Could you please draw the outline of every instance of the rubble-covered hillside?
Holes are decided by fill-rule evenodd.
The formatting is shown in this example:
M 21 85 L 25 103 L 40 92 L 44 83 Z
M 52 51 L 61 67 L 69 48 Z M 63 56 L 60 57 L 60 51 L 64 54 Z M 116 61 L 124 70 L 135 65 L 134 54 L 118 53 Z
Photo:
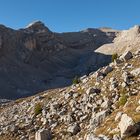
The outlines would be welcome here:
M 7 103 L 1 104 L 0 109 L 0 140 L 68 140 L 136 140 L 140 139 L 139 135 L 140 131 L 140 51 L 133 53 L 129 51 L 124 53 L 107 66 L 101 68 L 95 72 L 91 73 L 87 76 L 81 77 L 79 83 L 73 85 L 68 87 L 45 91 L 37 95 Z

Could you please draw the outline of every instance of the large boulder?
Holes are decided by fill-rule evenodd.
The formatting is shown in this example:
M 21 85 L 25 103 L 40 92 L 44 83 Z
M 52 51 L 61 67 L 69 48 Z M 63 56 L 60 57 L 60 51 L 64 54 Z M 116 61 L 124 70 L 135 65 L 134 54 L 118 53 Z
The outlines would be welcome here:
M 119 123 L 119 127 L 121 132 L 121 136 L 122 138 L 131 136 L 132 134 L 136 133 L 137 129 L 137 127 L 136 127 L 134 122 L 133 119 L 126 114 L 123 114 L 121 118 L 121 121 Z

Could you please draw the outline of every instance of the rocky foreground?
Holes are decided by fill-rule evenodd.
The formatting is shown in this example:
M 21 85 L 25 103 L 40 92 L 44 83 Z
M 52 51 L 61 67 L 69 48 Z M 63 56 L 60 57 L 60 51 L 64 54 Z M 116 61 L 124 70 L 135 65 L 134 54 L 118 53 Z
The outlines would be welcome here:
M 133 53 L 129 51 L 120 56 L 107 66 L 101 68 L 95 72 L 91 73 L 87 76 L 86 75 L 80 78 L 80 83 L 75 84 L 69 87 L 58 89 L 45 91 L 41 93 L 34 96 L 23 99 L 21 99 L 11 102 L 2 103 L 0 107 L 0 140 L 68 140 L 136 140 L 140 139 L 140 71 L 140 51 Z

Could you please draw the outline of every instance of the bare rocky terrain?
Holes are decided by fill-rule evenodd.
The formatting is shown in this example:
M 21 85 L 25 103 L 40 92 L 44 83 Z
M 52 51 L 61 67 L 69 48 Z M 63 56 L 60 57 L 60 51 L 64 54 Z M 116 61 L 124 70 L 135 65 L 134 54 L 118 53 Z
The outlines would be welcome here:
M 3 84 L 2 89 L 0 109 L 0 140 L 139 140 L 140 138 L 140 59 L 139 36 L 140 33 L 139 26 L 135 26 L 129 30 L 121 31 L 117 31 L 109 28 L 91 29 L 87 29 L 79 32 L 67 33 L 53 33 L 41 22 L 35 22 L 24 29 L 14 30 L 1 26 L 2 35 L 1 56 L 0 62 L 1 66 L 0 72 L 2 76 L 1 83 Z M 79 76 L 78 82 L 71 84 L 72 79 L 75 75 Z M 28 97 L 11 101 L 6 99 L 18 98 L 28 96 Z M 16 88 L 10 88 L 12 83 Z M 4 39 L 9 36 L 8 40 Z M 5 84 L 3 83 L 7 83 L 7 89 Z

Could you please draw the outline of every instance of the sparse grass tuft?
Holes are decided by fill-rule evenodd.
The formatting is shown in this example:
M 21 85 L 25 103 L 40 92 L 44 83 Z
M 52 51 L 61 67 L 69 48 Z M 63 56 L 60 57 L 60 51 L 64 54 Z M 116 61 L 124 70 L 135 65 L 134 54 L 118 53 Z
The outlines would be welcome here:
M 35 103 L 34 111 L 35 115 L 37 115 L 41 113 L 42 111 L 42 107 L 41 103 L 37 103 L 36 105 Z
M 127 96 L 124 94 L 123 93 L 119 100 L 119 106 L 121 106 L 125 105 L 125 104 L 127 101 Z
M 112 54 L 112 62 L 113 62 L 118 58 L 118 54 L 117 53 L 113 53 L 115 54 Z
M 74 84 L 79 84 L 80 82 L 80 78 L 79 80 L 78 76 L 75 76 L 72 82 Z

